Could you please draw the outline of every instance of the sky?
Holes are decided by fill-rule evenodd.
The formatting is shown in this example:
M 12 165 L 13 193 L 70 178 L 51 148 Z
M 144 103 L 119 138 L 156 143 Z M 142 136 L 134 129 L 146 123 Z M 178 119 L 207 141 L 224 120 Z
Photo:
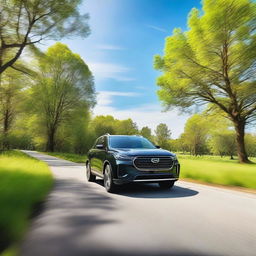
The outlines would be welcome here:
M 158 54 L 162 55 L 166 37 L 171 35 L 174 28 L 179 27 L 186 31 L 187 23 L 187 17 L 192 7 L 201 8 L 200 0 L 85 0 L 80 7 L 81 13 L 89 13 L 90 17 L 89 23 L 91 30 L 91 35 L 84 39 L 77 38 L 70 40 L 62 40 L 62 42 L 67 44 L 72 51 L 78 53 L 88 65 L 94 76 L 97 95 L 97 104 L 93 111 L 93 115 L 113 115 L 115 118 L 122 119 L 132 118 L 137 124 L 139 128 L 146 126 L 150 127 L 153 132 L 159 123 L 166 123 L 172 133 L 172 138 L 176 138 L 183 132 L 184 126 L 188 116 L 174 109 L 167 112 L 163 112 L 163 108 L 156 94 L 157 89 L 156 78 L 161 74 L 153 68 L 153 59 L 154 55 Z

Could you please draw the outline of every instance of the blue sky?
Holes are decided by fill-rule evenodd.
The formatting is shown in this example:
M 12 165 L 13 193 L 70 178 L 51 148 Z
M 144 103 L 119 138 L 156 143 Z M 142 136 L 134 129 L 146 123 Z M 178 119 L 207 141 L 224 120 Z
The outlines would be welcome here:
M 89 13 L 90 19 L 91 35 L 85 39 L 81 39 L 63 40 L 73 51 L 81 55 L 94 74 L 96 89 L 98 93 L 98 103 L 94 110 L 94 115 L 103 115 L 110 114 L 119 119 L 131 118 L 137 123 L 139 127 L 148 126 L 154 130 L 157 125 L 162 122 L 167 124 L 172 132 L 172 137 L 176 139 L 182 132 L 187 116 L 179 113 L 175 110 L 163 113 L 161 105 L 156 95 L 156 79 L 159 73 L 153 69 L 153 56 L 163 52 L 165 38 L 170 35 L 175 27 L 186 29 L 187 16 L 190 10 L 194 7 L 201 8 L 200 0 L 88 0 L 83 2 L 80 8 L 82 13 Z

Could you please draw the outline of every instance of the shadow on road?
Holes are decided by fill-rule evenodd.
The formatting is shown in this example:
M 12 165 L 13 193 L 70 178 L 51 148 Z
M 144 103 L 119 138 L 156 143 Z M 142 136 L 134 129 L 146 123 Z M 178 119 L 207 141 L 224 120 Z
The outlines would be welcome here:
M 86 249 L 84 245 L 79 243 L 80 240 L 88 243 L 89 238 L 92 232 L 99 227 L 116 223 L 116 220 L 111 217 L 109 213 L 117 208 L 116 201 L 105 193 L 101 193 L 93 187 L 78 180 L 66 179 L 58 179 L 55 183 L 53 190 L 47 200 L 41 212 L 32 223 L 31 230 L 28 234 L 22 246 L 20 255 L 29 256 L 39 256 L 52 255 L 56 256 L 75 255 L 85 255 Z M 97 248 L 97 245 L 91 245 L 96 248 Z
M 199 192 L 195 190 L 190 189 L 175 185 L 172 189 L 164 190 L 160 188 L 157 184 L 148 184 L 144 183 L 140 184 L 136 183 L 131 183 L 133 184 L 127 184 L 117 188 L 116 194 L 123 196 L 131 197 L 136 198 L 177 198 L 194 196 L 198 194 Z M 103 180 L 97 179 L 96 183 L 103 186 Z

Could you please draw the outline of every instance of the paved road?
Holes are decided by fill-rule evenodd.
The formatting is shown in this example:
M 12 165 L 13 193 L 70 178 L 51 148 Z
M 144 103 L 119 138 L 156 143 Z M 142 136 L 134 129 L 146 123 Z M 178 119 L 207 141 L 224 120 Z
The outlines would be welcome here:
M 41 214 L 35 218 L 27 235 L 22 245 L 21 256 L 81 256 L 101 255 L 132 256 L 153 255 L 157 256 L 166 255 L 175 255 L 179 256 L 192 255 L 201 256 L 199 255 L 216 256 L 220 255 L 245 256 L 256 255 L 256 195 L 180 181 L 171 191 L 161 191 L 156 185 L 138 185 L 128 186 L 116 194 L 110 194 L 105 191 L 101 181 L 94 183 L 86 183 L 85 178 L 85 167 L 78 164 L 30 151 L 25 152 L 48 163 L 55 177 L 55 185 L 47 200 L 45 207 Z

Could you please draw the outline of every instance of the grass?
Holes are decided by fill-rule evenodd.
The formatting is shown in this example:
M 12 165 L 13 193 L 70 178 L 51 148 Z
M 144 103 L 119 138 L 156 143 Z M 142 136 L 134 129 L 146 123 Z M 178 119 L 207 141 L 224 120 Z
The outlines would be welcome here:
M 44 153 L 52 156 L 57 157 L 70 161 L 78 163 L 85 163 L 85 162 L 87 158 L 87 156 L 85 155 L 81 155 L 73 153 L 69 153 L 55 152 L 42 152 Z
M 187 178 L 201 181 L 209 183 L 224 185 L 233 186 L 256 189 L 256 164 L 239 164 L 237 160 L 231 160 L 227 157 L 209 156 L 195 157 L 187 155 L 178 155 L 179 160 L 181 165 L 181 178 Z M 252 161 L 255 159 L 251 159 Z
M 38 203 L 42 202 L 48 193 L 52 185 L 53 181 L 52 175 L 47 165 L 40 161 L 28 156 L 20 151 L 8 151 L 0 154 L 0 231 L 0 255 L 3 256 L 16 255 L 16 243 L 20 240 L 26 229 L 34 208 Z

